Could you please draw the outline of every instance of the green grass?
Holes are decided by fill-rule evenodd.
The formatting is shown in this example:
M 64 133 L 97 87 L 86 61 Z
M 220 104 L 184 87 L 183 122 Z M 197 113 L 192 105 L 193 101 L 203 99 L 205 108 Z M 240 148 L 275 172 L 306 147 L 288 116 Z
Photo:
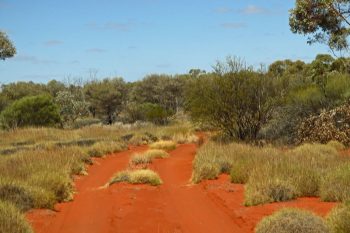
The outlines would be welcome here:
M 272 215 L 264 218 L 258 224 L 255 229 L 255 233 L 330 233 L 330 231 L 322 218 L 317 216 L 310 212 L 302 210 L 296 209 L 291 209 L 287 208 L 276 212 Z
M 197 183 L 204 179 L 214 179 L 223 173 L 230 174 L 232 183 L 238 183 L 245 184 L 245 205 L 249 206 L 273 202 L 280 202 L 294 199 L 298 197 L 321 196 L 323 200 L 330 201 L 343 201 L 349 199 L 350 195 L 350 159 L 340 155 L 334 147 L 329 145 L 311 144 L 306 144 L 292 149 L 284 150 L 267 146 L 268 147 L 258 147 L 242 144 L 233 143 L 231 144 L 218 144 L 211 142 L 199 149 L 194 161 L 193 166 L 192 182 Z
M 147 169 L 142 169 L 140 170 L 132 170 L 122 171 L 118 173 L 113 177 L 109 183 L 111 185 L 115 183 L 124 182 L 126 182 L 132 184 L 149 184 L 153 186 L 157 186 L 163 183 L 161 179 L 157 173 L 151 170 Z
M 151 163 L 153 160 L 154 159 L 160 159 L 169 157 L 169 155 L 166 151 L 158 149 L 151 149 L 143 153 L 137 153 L 132 156 L 130 160 L 130 163 L 134 165 L 147 164 Z

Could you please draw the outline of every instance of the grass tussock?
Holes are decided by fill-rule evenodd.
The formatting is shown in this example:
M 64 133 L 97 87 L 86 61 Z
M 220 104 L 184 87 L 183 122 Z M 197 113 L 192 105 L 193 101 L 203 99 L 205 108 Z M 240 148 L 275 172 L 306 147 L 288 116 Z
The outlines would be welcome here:
M 168 151 L 173 150 L 176 148 L 176 143 L 172 141 L 158 141 L 160 142 L 156 142 L 150 145 L 150 148 L 153 149 L 159 149 Z
M 270 216 L 264 218 L 257 226 L 255 230 L 256 233 L 291 233 L 330 233 L 330 232 L 327 226 L 324 222 L 323 219 L 310 212 L 297 209 L 292 209 L 286 208 L 288 209 L 283 209 L 277 212 Z
M 346 149 L 345 145 L 344 144 L 340 142 L 335 140 L 332 140 L 328 142 L 327 145 L 332 147 L 339 151 L 342 150 Z
M 281 150 L 277 148 L 269 147 L 258 147 L 242 144 L 216 144 L 212 142 L 203 146 L 198 152 L 195 158 L 193 166 L 192 182 L 197 183 L 204 179 L 214 179 L 223 173 L 230 174 L 232 183 L 238 183 L 245 184 L 245 204 L 249 206 L 273 202 L 278 202 L 290 200 L 298 197 L 313 196 L 321 196 L 323 200 L 332 201 L 343 201 L 349 199 L 350 175 L 350 159 L 339 155 L 338 151 L 333 147 L 328 145 L 312 144 L 307 144 L 288 150 Z
M 142 169 L 140 170 L 132 170 L 122 171 L 118 173 L 113 177 L 109 183 L 111 185 L 115 183 L 124 182 L 126 182 L 132 184 L 149 184 L 155 186 L 162 184 L 162 180 L 161 179 L 157 173 L 151 170 L 147 169 Z
M 349 201 L 350 199 L 350 163 L 345 163 L 347 164 L 342 164 L 335 168 L 328 171 L 322 180 L 322 181 L 320 185 L 320 196 L 323 201 L 335 201 L 339 202 L 344 201 Z
M 143 153 L 137 153 L 132 156 L 130 160 L 131 165 L 146 165 L 152 163 L 153 160 L 156 159 L 161 159 L 169 157 L 169 155 L 166 151 L 158 149 L 151 149 Z
M 152 162 L 152 158 L 145 155 L 146 154 L 141 154 L 137 153 L 132 156 L 130 161 L 133 165 L 148 164 Z
M 87 148 L 86 149 L 89 156 L 94 157 L 101 157 L 110 154 L 119 152 L 127 149 L 127 147 L 124 143 L 116 141 L 100 141 L 102 142 L 98 142 Z
M 329 214 L 327 217 L 326 221 L 332 233 L 349 233 L 350 231 L 350 205 L 348 202 L 347 204 L 343 204 L 334 208 Z
M 0 201 L 0 232 L 7 233 L 33 233 L 33 231 L 23 215 L 22 214 L 14 205 L 8 202 Z

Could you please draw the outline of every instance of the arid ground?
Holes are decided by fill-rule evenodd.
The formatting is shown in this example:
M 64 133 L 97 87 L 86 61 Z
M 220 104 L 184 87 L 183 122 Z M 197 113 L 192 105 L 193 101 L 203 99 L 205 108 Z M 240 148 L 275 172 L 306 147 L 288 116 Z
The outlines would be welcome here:
M 100 159 L 95 159 L 94 164 L 89 167 L 87 176 L 76 177 L 76 186 L 77 192 L 74 201 L 56 205 L 56 211 L 44 210 L 34 210 L 28 213 L 27 217 L 37 233 L 110 233 L 114 232 L 127 233 L 178 233 L 182 232 L 195 233 L 234 232 L 247 233 L 254 232 L 254 227 L 264 217 L 283 207 L 296 207 L 310 210 L 321 216 L 325 216 L 335 205 L 335 203 L 325 203 L 316 198 L 301 198 L 291 202 L 269 204 L 252 207 L 243 206 L 244 194 L 244 186 L 230 183 L 228 175 L 221 175 L 218 180 L 210 181 L 205 181 L 198 185 L 191 184 L 192 163 L 198 146 L 194 144 L 185 144 L 172 151 L 169 158 L 161 160 L 155 160 L 150 167 L 157 171 L 164 183 L 157 187 L 145 185 L 133 185 L 122 183 L 106 186 L 111 177 L 117 172 L 127 168 L 129 159 L 133 153 L 146 150 L 147 146 L 133 147 L 127 151 L 119 153 Z

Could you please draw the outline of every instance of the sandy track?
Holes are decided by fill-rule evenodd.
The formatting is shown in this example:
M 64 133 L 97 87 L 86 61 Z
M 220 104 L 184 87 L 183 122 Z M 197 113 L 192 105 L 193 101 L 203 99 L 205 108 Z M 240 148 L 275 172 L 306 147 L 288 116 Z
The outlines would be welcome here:
M 257 222 L 263 217 L 282 207 L 290 206 L 309 209 L 323 215 L 327 213 L 334 205 L 334 203 L 322 203 L 316 198 L 301 199 L 286 203 L 281 203 L 248 208 L 243 206 L 243 185 L 230 184 L 226 175 L 215 181 L 206 181 L 199 185 L 189 185 L 192 169 L 192 163 L 196 150 L 196 144 L 180 145 L 176 150 L 171 152 L 171 157 L 166 159 L 154 161 L 151 167 L 158 172 L 165 184 L 158 187 L 143 185 L 116 184 L 104 189 L 98 188 L 105 184 L 115 172 L 126 168 L 131 154 L 137 151 L 144 151 L 146 147 L 140 147 L 105 158 L 96 160 L 96 164 L 90 167 L 88 176 L 79 178 L 76 183 L 78 192 L 73 202 L 56 205 L 59 212 L 44 210 L 36 210 L 28 213 L 28 218 L 32 223 L 36 233 L 163 233 L 201 233 L 228 232 L 245 233 L 252 232 Z

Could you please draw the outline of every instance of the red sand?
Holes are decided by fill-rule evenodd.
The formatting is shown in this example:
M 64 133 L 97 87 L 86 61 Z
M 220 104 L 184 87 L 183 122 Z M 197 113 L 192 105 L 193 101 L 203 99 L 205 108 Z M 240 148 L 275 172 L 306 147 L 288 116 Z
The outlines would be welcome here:
M 310 210 L 322 216 L 328 213 L 335 203 L 322 203 L 316 198 L 304 198 L 285 203 L 277 203 L 254 207 L 243 207 L 244 185 L 231 184 L 227 176 L 221 176 L 217 181 L 206 181 L 199 185 L 189 185 L 192 169 L 192 163 L 196 150 L 196 144 L 182 145 L 172 152 L 170 158 L 154 161 L 151 167 L 158 172 L 165 184 L 158 187 L 153 187 L 145 185 L 116 184 L 107 188 L 100 188 L 112 177 L 114 173 L 127 167 L 129 157 L 133 152 L 145 150 L 147 147 L 139 147 L 98 160 L 88 169 L 89 175 L 85 177 L 81 177 L 76 181 L 77 193 L 72 202 L 56 205 L 58 212 L 46 210 L 35 210 L 28 213 L 27 217 L 32 224 L 36 233 L 125 233 L 180 233 L 184 232 L 193 233 L 227 233 L 253 233 L 255 225 L 261 218 L 272 213 L 276 210 L 285 207 L 296 207 Z

